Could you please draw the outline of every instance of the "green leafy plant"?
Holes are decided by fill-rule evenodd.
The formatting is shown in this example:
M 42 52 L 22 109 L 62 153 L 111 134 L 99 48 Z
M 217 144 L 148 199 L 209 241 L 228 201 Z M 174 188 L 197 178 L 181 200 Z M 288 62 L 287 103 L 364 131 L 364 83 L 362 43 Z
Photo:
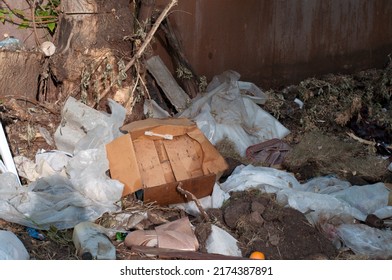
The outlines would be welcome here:
M 53 35 L 57 25 L 59 13 L 60 0 L 49 0 L 46 5 L 41 5 L 34 1 L 28 1 L 32 9 L 34 9 L 33 14 L 19 9 L 12 9 L 6 0 L 0 0 L 0 4 L 2 1 L 5 5 L 5 7 L 0 9 L 0 22 L 4 23 L 9 22 L 18 25 L 19 28 L 46 28 L 51 35 Z

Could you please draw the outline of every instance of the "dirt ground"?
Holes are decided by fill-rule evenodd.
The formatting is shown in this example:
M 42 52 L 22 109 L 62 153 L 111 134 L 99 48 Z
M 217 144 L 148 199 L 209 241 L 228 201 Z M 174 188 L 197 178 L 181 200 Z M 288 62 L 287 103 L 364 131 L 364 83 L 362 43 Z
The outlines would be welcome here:
M 299 181 L 303 182 L 314 177 L 332 174 L 349 181 L 353 184 L 361 185 L 380 181 L 390 183 L 392 179 L 391 173 L 387 169 L 390 154 L 392 113 L 389 103 L 392 93 L 392 68 L 389 66 L 384 69 L 372 69 L 351 75 L 328 75 L 324 77 L 307 79 L 296 85 L 267 91 L 271 100 L 263 107 L 292 132 L 284 140 L 291 148 L 283 163 L 277 167 L 293 173 Z M 202 221 L 198 218 L 190 216 L 190 220 L 195 227 L 195 233 L 200 243 L 200 252 L 206 251 L 204 245 L 211 223 L 218 225 L 230 232 L 238 241 L 243 257 L 247 258 L 251 252 L 256 250 L 264 252 L 267 259 L 343 259 L 354 258 L 350 251 L 338 251 L 322 233 L 308 223 L 304 215 L 293 209 L 283 208 L 277 204 L 273 196 L 267 196 L 253 190 L 242 192 L 232 193 L 230 198 L 221 209 L 208 209 L 209 222 Z M 60 121 L 61 104 L 40 104 L 26 100 L 5 99 L 0 102 L 0 116 L 9 136 L 12 153 L 34 159 L 36 152 L 40 149 L 55 149 L 52 136 Z M 10 230 L 16 233 L 28 250 L 32 259 L 78 259 L 72 240 L 72 230 L 59 231 L 54 228 L 43 233 L 46 237 L 43 241 L 31 238 L 24 227 L 4 221 L 0 221 L 0 229 Z M 173 220 L 187 214 L 177 209 L 165 209 L 137 204 L 150 212 L 149 218 L 139 226 L 144 229 L 149 229 L 165 221 Z M 112 240 L 117 247 L 117 259 L 128 259 L 149 258 L 142 254 L 131 252 L 124 244 L 122 240 Z M 227 176 L 239 163 L 248 164 L 249 160 L 237 156 L 227 148 L 219 148 L 231 166 Z M 296 98 L 304 103 L 302 108 L 295 102 Z M 103 218 L 96 222 L 105 224 Z

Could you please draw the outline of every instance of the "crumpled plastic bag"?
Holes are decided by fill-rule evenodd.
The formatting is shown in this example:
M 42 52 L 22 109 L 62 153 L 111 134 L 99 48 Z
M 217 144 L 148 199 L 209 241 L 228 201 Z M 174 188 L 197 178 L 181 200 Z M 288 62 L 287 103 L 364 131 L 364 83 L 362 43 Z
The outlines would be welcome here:
M 22 157 L 19 162 L 21 174 L 33 182 L 24 187 L 17 183 L 18 177 L 9 173 L 0 174 L 0 218 L 32 228 L 47 229 L 53 226 L 59 229 L 71 228 L 81 222 L 88 221 L 94 221 L 104 213 L 117 211 L 121 209 L 119 202 L 122 196 L 124 185 L 118 181 L 111 179 L 106 173 L 109 169 L 109 163 L 106 154 L 105 144 L 122 134 L 119 128 L 123 125 L 125 118 L 125 108 L 110 99 L 111 115 L 97 111 L 70 97 L 67 101 L 62 112 L 62 122 L 57 129 L 54 137 L 58 150 L 47 153 L 37 153 L 35 164 Z
M 35 157 L 35 162 L 26 157 L 22 156 L 18 156 L 14 157 L 15 164 L 16 164 L 19 176 L 24 178 L 31 182 L 32 182 L 42 177 L 45 177 L 56 174 L 60 174 L 66 177 L 65 169 L 72 155 L 65 152 L 56 150 L 48 151 L 40 150 L 42 151 L 38 151 Z
M 108 103 L 112 113 L 110 115 L 104 112 L 98 111 L 86 105 L 72 97 L 69 97 L 64 105 L 62 112 L 62 122 L 55 132 L 54 137 L 57 149 L 63 151 L 73 154 L 75 154 L 79 151 L 96 148 L 111 141 L 122 134 L 119 128 L 123 125 L 126 115 L 126 111 L 124 107 L 109 98 Z
M 343 224 L 337 227 L 337 235 L 340 237 L 344 244 L 357 254 L 367 256 L 373 258 L 390 259 L 392 256 L 392 230 L 382 230 L 374 228 L 361 224 Z
M 280 139 L 288 135 L 291 132 L 286 128 L 267 112 L 262 109 L 258 104 L 263 104 L 267 100 L 267 96 L 253 84 L 239 81 L 239 74 L 233 71 L 227 71 L 219 76 L 213 78 L 212 82 L 208 85 L 206 93 L 193 99 L 191 104 L 188 108 L 178 115 L 178 117 L 185 117 L 194 120 L 197 124 L 198 128 L 202 131 L 211 143 L 215 145 L 221 140 L 228 139 L 233 142 L 236 149 L 240 156 L 245 156 L 246 150 L 249 146 L 274 138 Z M 243 94 L 244 91 L 252 94 Z
M 52 225 L 59 229 L 71 228 L 80 222 L 85 221 L 93 221 L 106 212 L 118 211 L 120 207 L 117 203 L 121 198 L 123 186 L 119 181 L 110 179 L 105 173 L 108 169 L 108 162 L 106 158 L 106 153 L 103 147 L 100 149 L 93 149 L 81 152 L 71 159 L 67 166 L 67 172 L 70 178 L 57 174 L 40 178 L 26 186 L 20 186 L 15 175 L 11 173 L 0 174 L 0 218 L 11 222 L 38 229 L 49 229 Z

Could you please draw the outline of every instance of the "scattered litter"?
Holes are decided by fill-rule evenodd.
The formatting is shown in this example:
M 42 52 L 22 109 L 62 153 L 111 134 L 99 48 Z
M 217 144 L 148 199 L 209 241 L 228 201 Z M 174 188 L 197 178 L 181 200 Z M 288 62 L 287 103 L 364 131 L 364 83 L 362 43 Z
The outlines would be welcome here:
M 300 107 L 298 108 L 303 109 L 304 104 L 300 99 L 296 98 L 295 97 L 294 102 Z
M 0 123 L 0 159 L 1 165 L 0 167 L 3 173 L 7 172 L 11 172 L 16 175 L 19 184 L 21 184 L 19 179 L 17 170 L 13 159 L 11 153 L 5 133 L 1 121 Z
M 373 258 L 390 259 L 392 255 L 392 230 L 382 230 L 370 227 L 366 225 L 360 224 L 342 224 L 336 228 L 337 234 L 345 245 L 358 255 L 367 256 Z
M 58 150 L 74 154 L 80 151 L 97 148 L 102 145 L 108 143 L 122 134 L 119 129 L 122 126 L 125 119 L 125 108 L 112 100 L 108 99 L 108 104 L 112 113 L 111 115 L 95 110 L 72 97 L 69 97 L 64 105 L 62 112 L 62 121 L 54 135 L 54 139 Z
M 0 260 L 29 260 L 30 258 L 29 254 L 25 247 L 18 237 L 12 232 L 4 230 L 0 230 Z
M 51 42 L 50 41 L 46 41 L 42 43 L 41 42 L 40 49 L 45 55 L 45 56 L 49 57 L 51 56 L 55 53 L 56 49 L 55 45 Z
M 28 227 L 27 226 L 26 230 L 30 237 L 35 238 L 33 239 L 41 240 L 41 241 L 45 239 L 45 235 L 44 235 L 36 230 L 36 229 Z
M 54 147 L 55 145 L 54 139 L 53 138 L 50 133 L 47 129 L 41 126 L 38 127 L 41 137 L 42 136 L 45 140 L 46 142 L 49 146 Z
M 386 247 L 383 250 L 383 255 L 381 255 L 377 244 L 372 244 L 373 240 L 365 237 L 366 233 L 358 233 L 363 229 L 371 228 L 367 225 L 356 227 L 355 224 L 359 222 L 365 223 L 369 214 L 374 214 L 380 211 L 383 212 L 384 217 L 391 217 L 392 213 L 389 204 L 389 191 L 383 183 L 378 183 L 361 186 L 352 186 L 348 183 L 337 179 L 333 177 L 322 178 L 316 178 L 304 184 L 300 184 L 291 174 L 273 168 L 265 167 L 256 167 L 249 165 L 237 167 L 233 173 L 225 182 L 221 184 L 223 190 L 227 192 L 240 191 L 252 188 L 267 193 L 272 193 L 276 194 L 277 200 L 280 204 L 297 210 L 303 213 L 312 225 L 321 228 L 336 246 L 342 245 L 337 242 L 337 238 L 342 239 L 344 245 L 350 248 L 357 242 L 367 242 L 367 245 L 361 245 L 369 251 L 361 253 L 371 256 L 377 255 L 377 257 L 388 258 L 392 256 L 392 251 Z M 355 232 L 350 238 L 343 238 L 341 232 L 339 236 L 338 229 L 345 224 L 347 225 L 342 232 L 346 235 L 349 229 L 355 229 Z M 390 229 L 381 229 L 388 236 Z M 353 239 L 360 234 L 364 234 L 360 236 L 361 240 Z M 389 245 L 392 244 L 392 240 L 389 238 Z M 373 235 L 375 229 L 371 229 Z M 345 242 L 349 239 L 351 242 Z M 316 184 L 317 180 L 320 184 Z
M 145 135 L 150 136 L 157 136 L 167 140 L 173 140 L 173 135 L 167 134 L 163 134 L 155 133 L 151 131 L 145 131 Z
M 106 232 L 107 230 L 101 226 L 92 222 L 81 222 L 74 227 L 72 239 L 74 243 L 77 253 L 82 259 L 86 260 L 90 260 L 94 259 L 99 260 L 116 260 L 116 249 L 112 242 L 108 237 Z
M 125 243 L 126 247 L 139 246 L 158 247 L 159 248 L 173 249 L 187 251 L 197 251 L 199 247 L 198 240 L 194 234 L 190 223 L 188 217 L 185 217 L 172 222 L 171 222 L 158 226 L 153 230 L 139 230 L 133 231 L 128 234 L 125 239 Z
M 5 40 L 4 38 L 1 42 L 0 40 L 0 50 L 4 50 L 13 51 L 23 50 L 24 48 L 23 44 L 21 43 L 19 39 L 14 38 L 13 36 L 9 36 L 8 34 L 4 34 Z
M 251 146 L 246 149 L 246 157 L 254 163 L 260 163 L 266 166 L 277 166 L 283 163 L 286 155 L 291 149 L 289 145 L 282 140 L 273 138 L 275 139 L 268 140 L 261 143 L 257 144 Z
M 255 251 L 251 253 L 249 257 L 251 259 L 264 260 L 265 258 L 265 257 L 264 253 L 257 251 Z
M 276 138 L 281 139 L 291 132 L 281 124 L 267 112 L 258 105 L 263 103 L 268 99 L 260 89 L 255 96 L 251 96 L 241 93 L 241 90 L 250 88 L 248 84 L 242 88 L 244 84 L 239 82 L 239 74 L 233 71 L 228 71 L 214 78 L 207 88 L 207 92 L 193 99 L 189 107 L 177 116 L 182 117 L 186 117 L 194 120 L 212 144 L 216 145 L 221 140 L 228 139 L 233 142 L 237 151 L 240 156 L 245 157 L 246 149 L 250 146 L 271 139 Z
M 121 130 L 128 133 L 117 138 L 106 145 L 107 157 L 109 161 L 111 178 L 119 181 L 125 185 L 123 196 L 142 190 L 142 200 L 146 202 L 156 202 L 160 205 L 164 205 L 187 202 L 186 198 L 176 190 L 180 181 L 186 190 L 192 193 L 197 199 L 211 195 L 214 184 L 228 167 L 224 159 L 210 142 L 206 138 L 193 121 L 184 118 L 150 119 L 133 122 L 122 127 Z M 161 135 L 173 135 L 173 140 L 162 139 Z M 159 135 L 146 137 L 146 130 Z
M 241 250 L 239 248 L 237 244 L 238 242 L 234 237 L 224 230 L 215 225 L 211 225 L 211 232 L 206 242 L 206 249 L 208 253 L 220 254 L 230 256 L 242 256 Z
M 144 102 L 143 109 L 144 107 L 144 115 L 148 116 L 150 118 L 166 118 L 171 117 L 169 113 L 160 107 L 154 100 L 150 99 L 146 99 Z
M 117 204 L 121 198 L 123 186 L 120 182 L 111 179 L 105 174 L 109 167 L 105 151 L 102 147 L 101 149 L 92 149 L 78 153 L 67 163 L 66 172 L 70 177 L 65 177 L 59 174 L 55 174 L 47 177 L 42 177 L 31 183 L 27 187 L 19 185 L 16 176 L 11 173 L 0 174 L 0 214 L 0 218 L 12 222 L 26 226 L 39 229 L 49 229 L 51 225 L 59 229 L 71 228 L 80 222 L 85 221 L 93 221 L 101 216 L 105 212 L 117 211 L 121 208 Z
M 200 199 L 199 200 L 199 201 L 201 205 L 205 210 L 213 208 L 221 208 L 223 204 L 230 196 L 229 194 L 223 191 L 218 183 L 215 183 L 212 194 L 209 196 L 204 197 Z M 200 214 L 200 212 L 194 201 L 189 201 L 191 202 L 175 204 L 168 205 L 173 208 L 182 209 L 187 213 L 193 216 L 198 217 Z
M 20 177 L 27 179 L 30 183 L 40 178 L 45 177 L 56 174 L 60 174 L 65 177 L 67 177 L 66 171 L 66 167 L 69 161 L 72 157 L 72 155 L 66 152 L 55 150 L 48 151 L 42 150 L 37 152 L 34 162 L 27 158 L 23 156 L 19 156 L 13 157 L 18 170 Z

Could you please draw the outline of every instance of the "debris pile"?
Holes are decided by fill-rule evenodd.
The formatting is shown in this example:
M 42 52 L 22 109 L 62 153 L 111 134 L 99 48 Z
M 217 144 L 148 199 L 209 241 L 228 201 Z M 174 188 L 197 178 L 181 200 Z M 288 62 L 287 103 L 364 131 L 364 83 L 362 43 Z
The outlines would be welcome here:
M 329 75 L 323 78 L 311 78 L 280 90 L 264 91 L 252 83 L 241 81 L 239 73 L 229 70 L 216 76 L 208 83 L 195 74 L 182 53 L 166 15 L 176 2 L 172 0 L 150 27 L 145 26 L 147 33 L 133 58 L 121 68 L 124 73 L 131 69 L 136 77 L 134 83 L 112 92 L 114 84 L 107 86 L 97 101 L 92 102 L 90 82 L 82 83 L 87 74 L 81 74 L 80 98 L 70 95 L 59 104 L 11 98 L 0 104 L 1 121 L 0 148 L 0 224 L 1 230 L 0 259 L 248 259 L 256 252 L 261 252 L 264 259 L 336 259 L 353 258 L 392 259 L 391 225 L 392 216 L 391 175 L 388 169 L 392 142 L 390 135 L 391 120 L 389 104 L 392 85 L 391 65 L 384 69 L 364 71 L 353 75 Z M 177 70 L 188 81 L 180 84 L 158 55 L 146 55 L 148 44 L 161 25 L 177 63 L 189 66 Z M 138 99 L 134 96 L 136 88 L 149 93 Z M 143 107 L 144 115 L 131 110 L 137 103 Z M 102 104 L 104 97 L 107 103 L 104 111 Z

